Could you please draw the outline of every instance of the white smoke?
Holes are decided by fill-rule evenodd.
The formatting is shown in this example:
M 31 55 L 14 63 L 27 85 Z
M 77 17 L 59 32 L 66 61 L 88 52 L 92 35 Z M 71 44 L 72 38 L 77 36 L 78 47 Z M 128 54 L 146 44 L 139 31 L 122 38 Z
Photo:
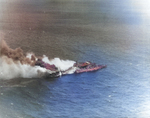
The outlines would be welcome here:
M 39 66 L 35 66 L 35 64 L 38 58 L 32 53 L 28 53 L 26 56 L 21 48 L 11 49 L 4 40 L 0 40 L 0 79 L 5 79 L 22 78 L 39 78 L 48 74 L 57 73 L 57 72 L 49 70 Z M 58 58 L 53 58 L 55 59 L 50 60 L 44 55 L 42 59 L 44 62 L 49 64 L 52 65 L 54 64 L 58 69 L 59 73 L 59 75 L 66 74 L 70 74 L 74 72 L 75 72 L 76 68 L 73 66 L 75 62 L 75 61 L 66 60 L 62 60 Z
M 44 68 L 42 68 L 38 66 L 34 66 L 34 67 L 28 64 L 22 64 L 18 61 L 19 62 L 14 63 L 12 59 L 5 56 L 1 56 L 3 57 L 0 57 L 0 79 L 6 79 L 21 78 L 36 78 L 40 77 L 45 73 L 48 71 Z
M 28 64 L 22 64 L 19 62 L 21 61 L 15 62 L 10 58 L 9 58 L 6 56 L 0 56 L 0 79 L 5 79 L 9 80 L 7 79 L 20 78 L 39 78 L 47 74 L 50 74 L 54 72 L 49 70 L 48 70 L 39 66 L 32 66 Z M 60 73 L 60 75 L 63 74 L 71 74 L 75 72 L 76 68 L 77 67 L 73 67 L 73 66 L 75 62 L 76 61 L 66 60 L 62 60 L 58 58 L 53 58 L 55 59 L 50 60 L 44 55 L 42 59 L 45 63 L 53 64 L 59 69 Z M 30 59 L 31 59 L 32 53 L 28 53 L 26 57 Z M 37 61 L 37 58 L 36 59 Z
M 42 60 L 47 63 L 52 64 L 50 65 L 54 64 L 60 71 L 64 71 L 72 67 L 73 67 L 73 66 L 75 62 L 76 61 L 66 60 L 62 60 L 59 58 L 55 58 L 51 60 L 49 60 L 47 56 L 44 55 Z

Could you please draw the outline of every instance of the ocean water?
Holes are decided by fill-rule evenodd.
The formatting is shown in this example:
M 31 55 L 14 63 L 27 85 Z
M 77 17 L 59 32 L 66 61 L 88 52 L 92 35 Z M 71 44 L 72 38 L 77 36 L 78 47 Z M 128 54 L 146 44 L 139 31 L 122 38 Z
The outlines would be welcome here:
M 146 118 L 150 117 L 150 47 L 149 8 L 147 2 L 144 2 L 132 0 L 123 1 L 117 0 L 96 0 L 92 1 L 84 0 L 79 1 L 71 0 L 25 0 L 27 1 L 19 0 L 8 1 L 0 0 L 0 31 L 3 38 L 11 48 L 21 47 L 26 52 L 32 52 L 39 56 L 46 55 L 51 58 L 58 57 L 65 60 L 81 61 L 91 61 L 100 64 L 106 64 L 107 68 L 93 72 L 67 75 L 56 78 L 16 78 L 9 80 L 0 80 L 0 118 Z

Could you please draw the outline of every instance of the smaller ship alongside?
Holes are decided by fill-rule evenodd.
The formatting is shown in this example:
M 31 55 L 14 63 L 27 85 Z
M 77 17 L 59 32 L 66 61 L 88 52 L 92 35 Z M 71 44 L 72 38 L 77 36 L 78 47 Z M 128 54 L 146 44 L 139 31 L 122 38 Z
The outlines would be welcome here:
M 35 62 L 35 66 L 39 66 L 44 68 L 48 70 L 47 76 L 50 77 L 58 77 L 62 75 L 76 73 L 90 72 L 105 68 L 106 68 L 106 65 L 98 65 L 89 61 L 85 62 L 79 62 L 73 63 L 75 64 L 71 67 L 65 70 L 61 70 L 54 65 L 55 64 L 50 64 L 43 61 L 41 60 L 43 59 L 37 59 L 36 64 Z
M 80 73 L 87 72 L 94 71 L 104 68 L 106 68 L 106 65 L 96 65 L 95 63 L 89 62 L 85 62 L 81 63 L 75 63 L 75 65 L 74 66 L 78 68 L 76 69 L 75 73 Z

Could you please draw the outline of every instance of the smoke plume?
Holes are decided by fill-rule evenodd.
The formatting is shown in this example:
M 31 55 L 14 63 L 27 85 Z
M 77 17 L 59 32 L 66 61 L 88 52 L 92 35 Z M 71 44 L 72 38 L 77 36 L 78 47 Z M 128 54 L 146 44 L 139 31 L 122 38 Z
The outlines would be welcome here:
M 0 79 L 4 79 L 21 78 L 39 78 L 45 76 L 46 74 L 50 74 L 52 73 L 51 71 L 46 69 L 39 66 L 35 66 L 35 63 L 38 58 L 33 53 L 29 53 L 25 54 L 21 48 L 11 49 L 4 40 L 0 40 Z M 72 67 L 75 62 L 74 61 L 66 60 L 60 60 L 59 58 L 55 58 L 51 60 L 48 59 L 48 57 L 44 56 L 40 59 L 46 63 L 53 64 L 58 68 L 60 72 L 66 70 L 71 67 Z M 76 70 L 72 70 L 74 71 L 69 73 L 72 73 Z

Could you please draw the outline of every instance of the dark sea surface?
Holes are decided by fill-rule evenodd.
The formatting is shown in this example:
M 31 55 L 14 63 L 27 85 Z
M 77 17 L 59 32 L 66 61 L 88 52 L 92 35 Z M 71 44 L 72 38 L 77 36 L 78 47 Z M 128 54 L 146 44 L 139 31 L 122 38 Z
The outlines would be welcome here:
M 67 59 L 77 61 L 91 61 L 100 64 L 106 64 L 107 68 L 94 72 L 68 75 L 57 78 L 43 78 L 39 79 L 19 78 L 11 80 L 0 80 L 0 118 L 149 118 L 150 116 L 150 26 L 150 7 L 148 1 L 132 0 L 51 0 L 0 0 L 0 32 L 4 35 L 4 39 L 10 47 L 14 49 L 20 47 L 26 52 L 33 52 L 39 56 L 46 55 L 51 58 L 58 57 L 65 60 Z

